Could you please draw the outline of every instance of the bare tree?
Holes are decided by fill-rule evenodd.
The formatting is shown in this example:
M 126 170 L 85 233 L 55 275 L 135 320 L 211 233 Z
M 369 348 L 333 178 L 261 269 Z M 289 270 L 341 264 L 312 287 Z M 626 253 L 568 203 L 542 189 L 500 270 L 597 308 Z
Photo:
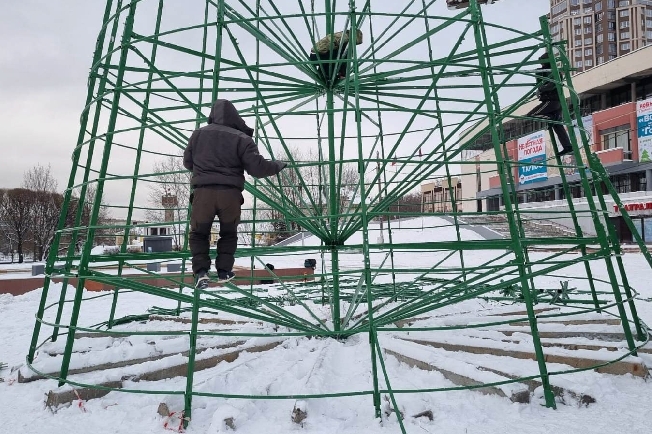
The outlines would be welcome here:
M 0 189 L 0 253 L 7 256 L 11 256 L 13 263 L 14 255 L 13 242 L 13 238 L 8 224 L 3 220 L 3 214 L 4 202 L 6 199 L 6 189 Z
M 38 164 L 26 172 L 25 171 L 23 178 L 23 188 L 38 192 L 56 192 L 58 184 L 52 175 L 51 166 L 49 163 L 47 167 Z
M 146 219 L 155 222 L 165 222 L 170 228 L 176 245 L 181 247 L 184 243 L 186 222 L 188 218 L 188 211 L 190 188 L 190 173 L 183 167 L 182 152 L 177 156 L 169 156 L 156 162 L 152 172 L 158 174 L 150 184 L 148 204 L 152 207 L 146 211 Z
M 279 177 L 269 178 L 264 182 L 272 182 L 277 194 L 281 194 L 285 203 L 297 208 L 299 213 L 314 220 L 328 214 L 330 190 L 329 172 L 324 165 L 316 164 L 319 160 L 318 156 L 312 151 L 304 152 L 297 148 L 291 148 L 290 152 L 294 161 L 301 166 L 297 169 L 293 168 L 284 170 Z M 336 167 L 336 177 L 333 181 L 338 187 L 340 213 L 355 212 L 359 205 L 355 205 L 354 196 L 358 195 L 360 178 L 356 163 L 345 163 Z M 260 207 L 259 215 L 261 219 L 270 221 L 265 228 L 270 234 L 270 238 L 275 241 L 279 241 L 295 234 L 302 230 L 301 223 L 287 217 L 287 213 L 268 207 Z
M 422 198 L 420 192 L 413 192 L 405 195 L 401 197 L 396 201 L 389 206 L 389 212 L 392 213 L 394 212 L 399 213 L 406 213 L 421 214 L 421 204 Z M 390 214 L 389 217 L 392 219 L 402 218 L 401 214 L 397 215 Z
M 78 228 L 76 237 L 72 240 L 72 232 L 65 232 L 59 245 L 59 254 L 66 250 L 71 242 L 75 244 L 75 252 L 80 253 L 82 246 L 88 235 L 88 227 L 91 222 L 92 212 L 97 190 L 95 184 L 89 184 L 86 190 L 84 198 L 80 203 L 80 197 L 81 191 L 75 192 L 78 194 L 73 194 L 67 209 L 60 212 L 66 212 L 65 228 Z M 99 228 L 95 230 L 93 245 L 103 244 L 110 245 L 115 242 L 115 230 Z M 110 220 L 109 205 L 105 203 L 101 197 L 98 217 L 95 226 L 105 225 Z M 75 224 L 78 217 L 78 225 Z
M 34 260 L 43 260 L 46 251 L 55 233 L 63 202 L 63 196 L 57 192 L 57 183 L 52 174 L 50 165 L 46 166 L 36 165 L 24 174 L 23 187 L 33 192 L 33 207 L 31 216 L 30 229 L 31 240 L 34 245 Z
M 27 189 L 21 188 L 6 190 L 0 211 L 0 220 L 6 225 L 8 236 L 18 252 L 18 263 L 24 262 L 24 246 L 30 231 L 34 206 L 34 193 Z

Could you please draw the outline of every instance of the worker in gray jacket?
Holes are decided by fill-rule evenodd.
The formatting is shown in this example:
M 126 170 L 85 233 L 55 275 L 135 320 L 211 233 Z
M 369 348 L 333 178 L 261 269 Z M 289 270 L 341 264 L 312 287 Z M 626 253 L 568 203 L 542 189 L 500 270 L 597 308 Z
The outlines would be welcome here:
M 191 184 L 193 188 L 190 237 L 189 242 L 192 255 L 192 265 L 196 288 L 203 289 L 208 286 L 211 261 L 209 254 L 211 228 L 216 216 L 220 223 L 220 228 L 215 265 L 218 275 L 218 281 L 224 282 L 232 279 L 235 275 L 232 270 L 237 243 L 237 229 L 241 215 L 241 205 L 245 202 L 242 193 L 245 184 L 244 171 L 257 178 L 269 177 L 277 174 L 286 167 L 287 163 L 268 160 L 261 156 L 257 146 L 252 139 L 253 129 L 249 128 L 230 101 L 219 98 L 213 105 L 207 125 L 193 132 L 184 153 L 184 166 L 192 172 Z

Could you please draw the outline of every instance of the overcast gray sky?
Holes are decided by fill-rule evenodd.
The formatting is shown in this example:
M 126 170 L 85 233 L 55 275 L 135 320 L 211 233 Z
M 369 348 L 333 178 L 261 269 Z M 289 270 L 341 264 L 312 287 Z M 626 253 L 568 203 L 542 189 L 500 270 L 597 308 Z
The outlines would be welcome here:
M 38 163 L 45 165 L 50 163 L 61 190 L 66 186 L 71 166 L 71 154 L 77 139 L 80 113 L 85 100 L 88 73 L 105 3 L 99 0 L 61 0 L 57 1 L 25 0 L 16 1 L 2 0 L 0 19 L 0 38 L 2 45 L 0 52 L 0 188 L 15 187 L 21 185 L 23 173 Z M 503 0 L 495 5 L 484 8 L 485 20 L 529 32 L 539 28 L 538 17 L 548 12 L 549 0 Z M 168 0 L 171 7 L 178 7 L 194 0 Z M 189 17 L 178 17 L 184 21 Z

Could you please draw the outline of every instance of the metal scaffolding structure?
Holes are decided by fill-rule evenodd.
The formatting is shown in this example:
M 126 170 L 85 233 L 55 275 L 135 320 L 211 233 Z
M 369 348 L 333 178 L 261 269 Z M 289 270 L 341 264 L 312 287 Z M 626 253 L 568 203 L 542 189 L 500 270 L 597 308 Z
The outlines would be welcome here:
M 377 334 L 402 331 L 393 324 L 473 298 L 524 302 L 547 407 L 555 407 L 549 372 L 537 328 L 536 302 L 577 306 L 579 312 L 617 310 L 631 355 L 647 338 L 647 330 L 637 316 L 633 290 L 627 280 L 616 232 L 608 216 L 607 200 L 619 206 L 649 264 L 652 260 L 597 157 L 591 153 L 571 78 L 569 60 L 550 35 L 545 17 L 540 19 L 540 30 L 528 33 L 485 22 L 478 0 L 470 0 L 469 7 L 451 12 L 441 0 L 399 2 L 343 1 L 199 0 L 176 5 L 159 0 L 108 0 L 88 79 L 88 90 L 62 213 L 46 266 L 46 278 L 27 361 L 31 367 L 43 333 L 47 342 L 67 339 L 61 369 L 53 378 L 75 385 L 68 375 L 77 331 L 118 333 L 126 318 L 115 318 L 121 292 L 136 291 L 178 302 L 175 314 L 192 312 L 186 390 L 176 392 L 184 396 L 186 424 L 191 418 L 196 337 L 210 335 L 199 323 L 200 312 L 220 312 L 285 328 L 272 336 L 328 336 L 342 339 L 361 332 L 369 335 L 373 390 L 308 396 L 317 398 L 369 394 L 379 416 L 382 393 L 388 393 L 396 409 Z M 314 280 L 296 283 L 280 281 L 277 287 L 282 296 L 274 295 L 251 278 L 246 283 L 226 284 L 222 290 L 194 291 L 187 266 L 190 256 L 187 239 L 190 205 L 180 197 L 158 207 L 147 200 L 152 185 L 182 186 L 188 179 L 185 170 L 154 171 L 156 160 L 178 161 L 192 131 L 205 121 L 212 102 L 219 97 L 231 100 L 249 125 L 255 125 L 255 139 L 264 154 L 290 164 L 278 177 L 249 181 L 244 188 L 253 198 L 240 226 L 249 246 L 239 246 L 237 257 L 250 259 L 251 268 L 264 266 L 267 258 L 320 256 Z M 526 235 L 525 221 L 560 219 L 560 212 L 525 209 L 515 199 L 515 175 L 520 164 L 507 149 L 503 124 L 511 119 L 529 120 L 516 111 L 534 97 L 536 60 L 544 50 L 556 53 L 558 62 L 551 65 L 553 81 L 563 102 L 569 94 L 571 105 L 563 104 L 563 124 L 572 129 L 575 121 L 580 135 L 570 134 L 576 163 L 563 162 L 556 154 L 546 165 L 561 175 L 570 226 L 568 235 L 539 238 Z M 469 212 L 449 181 L 443 210 L 401 211 L 394 206 L 428 179 L 451 180 L 466 163 L 498 175 L 504 205 L 499 211 Z M 129 236 L 161 222 L 142 223 L 144 214 L 168 211 L 181 235 L 177 251 L 154 253 L 131 250 Z M 87 281 L 111 285 L 112 309 L 99 329 L 79 324 Z M 451 234 L 449 238 L 398 243 L 394 238 L 400 219 L 416 216 L 446 217 L 430 229 Z M 310 60 L 310 47 L 326 35 L 347 31 L 364 33 L 363 43 L 340 46 L 332 60 Z M 505 218 L 510 233 L 506 238 L 481 240 L 468 237 L 468 217 Z M 585 272 L 571 278 L 581 288 L 569 296 L 549 292 L 543 279 L 579 263 Z M 461 155 L 488 133 L 495 158 L 489 161 L 461 160 Z M 308 245 L 266 245 L 262 240 L 303 231 L 319 242 Z M 565 180 L 568 168 L 578 172 L 584 201 L 580 210 Z M 181 262 L 181 273 L 172 275 L 146 270 L 145 262 Z M 119 235 L 122 244 L 114 252 L 93 254 L 98 238 Z M 54 278 L 63 279 L 62 297 L 48 306 L 48 290 Z M 398 259 L 412 254 L 431 259 L 428 266 L 406 266 Z M 123 203 L 105 202 L 108 193 L 122 192 Z M 101 219 L 105 209 L 123 220 L 116 223 Z M 609 280 L 594 278 L 595 269 L 607 269 Z M 336 71 L 345 63 L 347 74 L 341 79 Z M 167 283 L 166 287 L 148 282 L 154 277 Z M 68 300 L 67 283 L 77 287 Z M 379 378 L 384 378 L 388 390 L 380 390 Z M 332 75 L 320 74 L 330 62 Z M 63 313 L 67 303 L 72 304 L 68 319 Z M 259 335 L 233 332 L 237 337 Z M 472 133 L 459 135 L 473 125 Z M 201 396 L 225 396 L 203 392 Z

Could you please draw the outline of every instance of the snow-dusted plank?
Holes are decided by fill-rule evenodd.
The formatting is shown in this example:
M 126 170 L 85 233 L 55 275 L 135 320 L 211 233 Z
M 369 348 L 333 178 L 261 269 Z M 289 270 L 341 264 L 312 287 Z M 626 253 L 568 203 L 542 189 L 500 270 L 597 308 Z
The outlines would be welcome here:
M 188 357 L 189 350 L 178 351 L 180 342 L 167 341 L 167 352 L 159 346 L 143 345 L 134 348 L 134 352 L 130 353 L 133 357 L 125 357 L 124 353 L 112 347 L 99 351 L 84 353 L 81 358 L 75 360 L 70 364 L 69 375 L 73 375 L 116 368 L 121 368 L 133 365 L 159 360 L 179 354 L 183 357 Z M 34 367 L 48 376 L 57 377 L 61 374 L 56 370 L 61 364 L 62 355 L 58 357 L 50 357 L 40 364 L 38 359 L 34 362 Z M 48 377 L 39 375 L 25 367 L 18 372 L 18 383 L 25 383 L 42 379 Z M 245 343 L 245 341 L 236 341 L 217 345 L 197 346 L 196 355 L 211 349 L 233 348 Z M 133 355 L 142 354 L 146 350 L 148 355 L 139 357 Z M 185 347 L 189 346 L 185 341 Z
M 479 345 L 475 342 L 458 338 L 451 339 L 447 338 L 436 340 L 431 337 L 427 339 L 405 339 L 406 341 L 443 349 L 453 352 L 457 351 L 470 353 L 499 355 L 516 358 L 537 360 L 532 347 L 528 349 L 526 345 L 502 342 L 494 342 L 490 340 L 483 340 L 483 345 Z M 588 368 L 612 360 L 618 356 L 618 352 L 580 350 L 574 351 L 569 351 L 559 348 L 547 348 L 545 355 L 545 363 L 559 363 L 571 366 L 575 368 Z M 630 356 L 625 359 L 596 369 L 599 372 L 617 375 L 631 374 L 635 376 L 644 377 L 648 376 L 648 369 L 640 358 Z
M 382 346 L 385 352 L 395 357 L 401 362 L 420 369 L 440 372 L 446 379 L 459 386 L 473 386 L 509 380 L 510 378 L 491 372 L 480 370 L 472 364 L 446 357 L 414 343 L 393 339 L 389 339 L 384 341 Z M 501 385 L 485 387 L 474 389 L 484 394 L 492 394 L 508 398 L 514 402 L 529 402 L 530 394 L 528 387 L 520 383 L 509 383 Z

